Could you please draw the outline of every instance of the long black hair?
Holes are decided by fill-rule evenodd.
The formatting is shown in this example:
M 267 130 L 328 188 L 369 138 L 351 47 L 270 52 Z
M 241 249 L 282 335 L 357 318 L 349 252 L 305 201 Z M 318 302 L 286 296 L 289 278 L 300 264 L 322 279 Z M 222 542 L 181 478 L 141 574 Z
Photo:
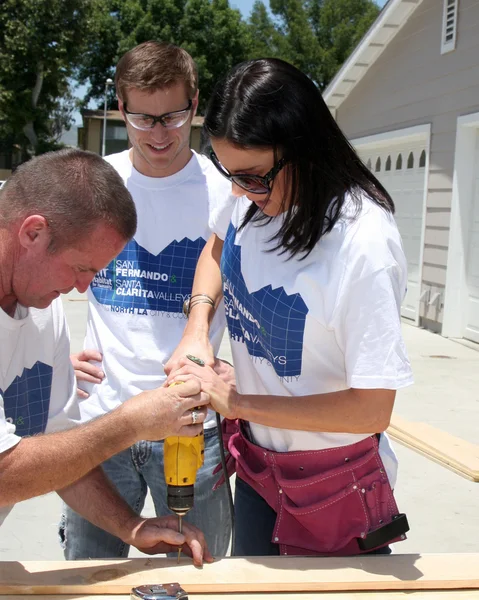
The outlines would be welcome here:
M 361 204 L 361 197 L 364 193 L 385 210 L 394 212 L 394 204 L 386 190 L 362 162 L 334 120 L 315 84 L 302 72 L 283 60 L 266 58 L 251 60 L 237 65 L 215 88 L 208 104 L 204 126 L 210 138 L 224 139 L 241 148 L 272 148 L 276 161 L 283 157 L 288 165 L 285 170 L 287 187 L 291 192 L 291 197 L 283 199 L 283 207 L 287 211 L 281 227 L 274 239 L 278 241 L 277 248 L 294 255 L 301 253 L 307 256 L 321 237 L 332 229 L 340 216 L 346 195 L 350 193 L 359 211 Z M 246 214 L 242 227 L 252 220 L 268 219 L 253 202 Z

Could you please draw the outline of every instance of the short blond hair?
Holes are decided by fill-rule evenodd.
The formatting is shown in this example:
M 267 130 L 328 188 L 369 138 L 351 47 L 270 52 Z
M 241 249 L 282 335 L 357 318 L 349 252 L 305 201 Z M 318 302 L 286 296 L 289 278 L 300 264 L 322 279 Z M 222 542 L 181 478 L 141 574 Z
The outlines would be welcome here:
M 147 41 L 135 47 L 122 56 L 116 68 L 115 81 L 116 91 L 119 99 L 125 102 L 128 88 L 132 88 L 148 92 L 152 92 L 170 87 L 177 83 L 183 82 L 190 99 L 194 97 L 198 88 L 198 77 L 196 64 L 191 56 L 183 49 L 173 44 L 165 42 Z

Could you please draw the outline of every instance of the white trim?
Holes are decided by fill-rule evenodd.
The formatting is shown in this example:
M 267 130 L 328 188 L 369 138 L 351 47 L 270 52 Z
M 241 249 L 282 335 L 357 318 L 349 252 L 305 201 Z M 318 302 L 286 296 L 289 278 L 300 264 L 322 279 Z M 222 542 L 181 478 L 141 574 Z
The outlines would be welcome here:
M 457 123 L 451 214 L 447 267 L 442 335 L 446 337 L 463 338 L 467 316 L 466 307 L 469 293 L 466 274 L 468 245 L 469 211 L 472 194 L 475 170 L 475 146 L 479 128 L 479 112 L 459 117 Z
M 376 20 L 324 91 L 323 97 L 327 105 L 331 108 L 338 108 L 349 95 L 351 91 L 376 61 L 390 42 L 398 33 L 418 7 L 422 4 L 423 0 L 389 0 Z
M 350 140 L 351 144 L 362 149 L 368 148 L 381 148 L 401 143 L 417 141 L 426 141 L 426 163 L 424 168 L 423 207 L 419 262 L 419 291 L 414 321 L 415 326 L 419 326 L 421 315 L 421 307 L 422 297 L 421 292 L 423 276 L 423 262 L 425 241 L 427 202 L 428 184 L 431 130 L 431 123 L 394 130 L 374 135 L 367 136 Z
M 427 200 L 429 185 L 430 154 L 431 144 L 431 124 L 427 124 L 426 156 L 425 171 L 425 177 L 423 199 L 423 210 L 422 223 L 420 247 L 419 268 L 419 285 L 420 289 L 417 314 L 416 325 L 420 326 L 421 312 L 421 300 L 423 281 L 424 254 L 425 248 L 426 221 L 427 219 Z M 428 296 L 428 303 L 430 298 L 430 289 L 428 288 L 429 295 Z
M 372 42 L 381 28 L 387 23 L 389 17 L 396 5 L 400 4 L 403 0 L 392 0 L 378 16 L 375 21 L 356 47 L 347 60 L 340 69 L 330 83 L 325 91 L 325 100 L 328 96 L 329 87 L 334 87 L 343 77 L 347 71 L 349 66 L 358 62 L 363 49 L 366 46 Z
M 455 50 L 456 46 L 457 33 L 458 13 L 459 10 L 458 5 L 458 0 L 443 0 L 443 17 L 441 43 L 441 54 L 445 54 Z M 452 39 L 448 41 L 446 39 L 448 32 L 448 16 L 453 19 L 452 26 Z
M 378 134 L 352 139 L 349 141 L 355 146 L 360 146 L 363 148 L 368 146 L 375 147 L 385 147 L 391 145 L 391 143 L 399 143 L 424 140 L 430 136 L 431 124 L 424 124 L 421 125 L 393 130 Z

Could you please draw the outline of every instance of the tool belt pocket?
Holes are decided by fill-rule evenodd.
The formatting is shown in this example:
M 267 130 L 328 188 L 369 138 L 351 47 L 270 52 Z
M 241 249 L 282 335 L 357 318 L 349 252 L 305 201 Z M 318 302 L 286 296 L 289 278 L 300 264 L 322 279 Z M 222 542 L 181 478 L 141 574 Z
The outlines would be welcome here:
M 358 539 L 365 538 L 370 531 L 390 521 L 397 510 L 388 480 L 381 463 L 377 461 L 377 451 L 374 449 L 367 452 L 364 456 L 318 475 L 299 480 L 291 480 L 278 475 L 277 480 L 280 490 L 281 504 L 275 530 L 275 535 L 282 545 L 297 547 L 321 554 L 329 554 L 339 552 Z M 355 544 L 354 553 L 359 552 Z
M 246 439 L 241 432 L 233 435 L 228 446 L 237 463 L 237 473 L 244 480 L 276 511 L 277 517 L 272 540 L 280 545 L 282 554 L 359 554 L 363 551 L 357 541 L 370 539 L 368 535 L 390 523 L 399 512 L 378 450 L 378 442 L 374 436 L 348 446 L 314 451 L 280 453 L 263 449 Z M 399 540 L 377 535 L 381 541 L 368 550 Z
M 245 481 L 262 497 L 263 497 L 274 510 L 278 510 L 277 496 L 277 485 L 274 478 L 272 465 L 265 460 L 267 455 L 263 449 L 246 439 L 240 430 L 232 436 L 229 441 L 228 446 L 229 451 L 235 460 L 237 475 Z

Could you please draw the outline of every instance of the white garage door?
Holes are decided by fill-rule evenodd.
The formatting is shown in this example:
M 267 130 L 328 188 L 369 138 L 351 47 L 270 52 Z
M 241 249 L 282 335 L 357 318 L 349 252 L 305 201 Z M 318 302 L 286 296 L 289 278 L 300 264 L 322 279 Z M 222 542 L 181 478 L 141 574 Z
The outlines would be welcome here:
M 475 342 L 479 342 L 479 131 L 476 135 L 475 158 L 475 162 L 472 192 L 471 212 L 469 220 L 469 229 L 468 236 L 469 244 L 466 263 L 466 278 L 468 290 L 468 297 L 466 313 L 466 324 L 464 337 Z
M 423 218 L 424 189 L 426 182 L 426 141 L 412 141 L 407 143 L 403 140 L 397 143 L 392 142 L 388 145 L 375 148 L 370 146 L 366 148 L 357 147 L 358 154 L 390 194 L 395 204 L 395 218 L 401 235 L 408 264 L 408 290 L 401 310 L 402 316 L 417 321 L 419 307 L 420 285 L 420 265 Z

